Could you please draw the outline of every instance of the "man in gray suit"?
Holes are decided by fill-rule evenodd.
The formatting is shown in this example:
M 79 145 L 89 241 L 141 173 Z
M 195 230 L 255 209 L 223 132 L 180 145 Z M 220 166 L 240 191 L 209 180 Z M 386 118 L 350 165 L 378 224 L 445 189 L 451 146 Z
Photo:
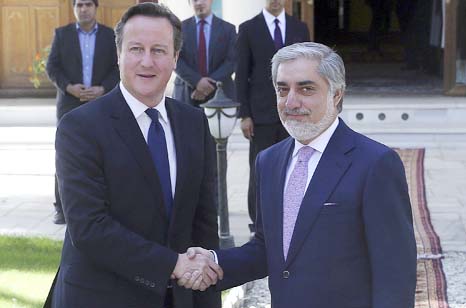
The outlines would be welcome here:
M 182 22 L 183 44 L 179 57 L 176 69 L 176 76 L 173 94 L 173 98 L 197 106 L 213 97 L 216 87 L 216 82 L 220 80 L 223 84 L 223 89 L 228 97 L 234 98 L 235 89 L 231 76 L 234 70 L 235 62 L 235 47 L 236 33 L 235 26 L 215 16 L 212 12 L 211 8 L 213 0 L 188 0 L 194 9 L 194 16 Z

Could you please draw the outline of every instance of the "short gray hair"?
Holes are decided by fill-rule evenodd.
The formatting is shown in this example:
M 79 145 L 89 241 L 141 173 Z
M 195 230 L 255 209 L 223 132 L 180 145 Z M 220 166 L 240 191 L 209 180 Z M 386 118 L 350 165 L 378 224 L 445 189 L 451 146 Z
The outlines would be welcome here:
M 271 61 L 272 67 L 272 78 L 274 86 L 276 85 L 278 68 L 281 63 L 294 60 L 301 58 L 313 59 L 319 61 L 318 71 L 319 75 L 329 83 L 329 90 L 332 95 L 338 90 L 344 91 L 346 87 L 345 76 L 345 68 L 342 58 L 332 49 L 325 45 L 313 42 L 305 42 L 301 43 L 296 43 L 292 45 L 281 48 L 273 57 Z M 339 112 L 341 112 L 343 99 L 341 99 L 337 107 Z

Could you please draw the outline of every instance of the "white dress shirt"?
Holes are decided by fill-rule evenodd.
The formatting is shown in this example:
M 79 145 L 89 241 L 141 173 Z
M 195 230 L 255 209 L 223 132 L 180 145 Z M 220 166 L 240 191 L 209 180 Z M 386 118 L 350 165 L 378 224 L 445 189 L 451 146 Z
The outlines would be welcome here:
M 167 146 L 170 174 L 172 193 L 173 198 L 175 193 L 176 177 L 177 168 L 176 163 L 176 151 L 173 134 L 165 105 L 165 97 L 152 109 L 156 109 L 160 115 L 159 120 L 164 130 Z M 152 122 L 150 117 L 145 112 L 149 107 L 138 100 L 131 94 L 128 91 L 124 86 L 122 82 L 120 82 L 120 89 L 138 124 L 144 138 L 147 144 L 148 131 Z
M 278 19 L 283 41 L 283 44 L 285 44 L 286 23 L 285 12 L 285 10 L 281 10 L 283 11 L 276 17 L 270 13 L 265 9 L 264 8 L 262 12 L 263 14 L 272 39 L 274 39 L 274 33 L 276 25 L 275 24 L 275 19 Z
M 306 191 L 324 151 L 327 146 L 329 141 L 336 129 L 338 125 L 339 121 L 338 116 L 333 123 L 320 135 L 309 143 L 310 144 L 304 145 L 295 139 L 294 149 L 289 163 L 287 168 L 285 184 L 284 189 L 285 189 L 288 183 L 291 174 L 296 164 L 298 157 L 298 150 L 307 145 L 315 150 L 308 163 L 308 176 L 305 188 L 305 192 Z

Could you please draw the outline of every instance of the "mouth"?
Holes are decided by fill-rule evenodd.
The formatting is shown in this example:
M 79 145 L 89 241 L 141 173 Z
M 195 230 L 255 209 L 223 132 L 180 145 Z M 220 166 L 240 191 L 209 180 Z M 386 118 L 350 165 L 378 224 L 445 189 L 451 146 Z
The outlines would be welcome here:
M 145 73 L 143 74 L 137 74 L 138 77 L 148 80 L 153 78 L 157 76 L 155 74 L 151 74 Z

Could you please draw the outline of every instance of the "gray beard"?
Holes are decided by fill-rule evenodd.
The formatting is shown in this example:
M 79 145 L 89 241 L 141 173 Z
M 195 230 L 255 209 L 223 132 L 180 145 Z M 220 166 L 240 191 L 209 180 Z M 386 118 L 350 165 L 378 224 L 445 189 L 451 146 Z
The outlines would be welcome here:
M 337 112 L 336 108 L 333 105 L 333 101 L 331 95 L 327 101 L 327 108 L 325 113 L 322 119 L 318 123 L 314 123 L 306 122 L 295 120 L 289 120 L 285 121 L 280 117 L 282 123 L 285 128 L 290 135 L 295 139 L 299 141 L 307 141 L 312 140 L 316 138 L 332 124 L 336 116 Z

